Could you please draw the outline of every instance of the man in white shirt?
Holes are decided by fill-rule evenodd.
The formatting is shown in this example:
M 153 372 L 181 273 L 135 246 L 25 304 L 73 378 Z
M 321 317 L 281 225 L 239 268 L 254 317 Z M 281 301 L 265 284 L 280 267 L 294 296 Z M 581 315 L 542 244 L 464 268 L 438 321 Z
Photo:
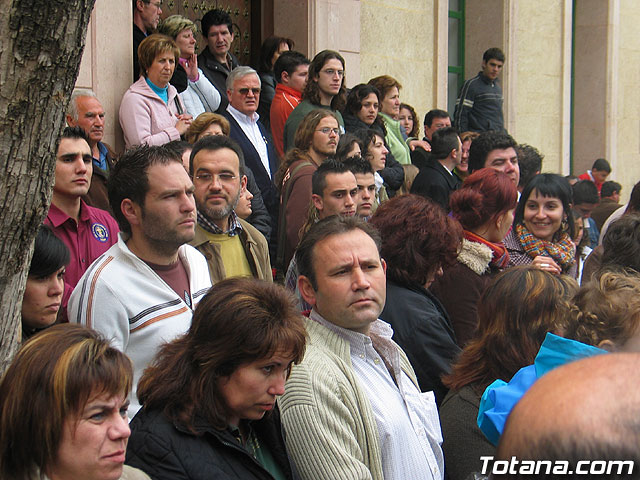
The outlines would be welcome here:
M 309 340 L 304 360 L 294 367 L 286 385 L 286 391 L 279 401 L 286 437 L 287 449 L 302 479 L 443 479 L 444 463 L 441 448 L 442 437 L 433 392 L 421 393 L 412 368 L 405 354 L 392 339 L 391 326 L 378 319 L 386 298 L 385 262 L 379 257 L 379 237 L 375 230 L 357 217 L 331 216 L 313 225 L 300 242 L 296 255 L 300 273 L 298 284 L 302 296 L 313 308 L 306 322 Z
M 234 68 L 227 78 L 227 94 L 229 101 L 227 109 L 223 114 L 228 120 L 230 124 L 230 137 L 236 141 L 242 149 L 246 165 L 253 173 L 272 221 L 272 239 L 276 239 L 275 231 L 277 226 L 279 196 L 272 179 L 278 169 L 277 155 L 265 129 L 258 120 L 259 116 L 257 112 L 260 97 L 261 85 L 260 79 L 256 71 L 249 67 L 241 66 Z
M 190 328 L 193 309 L 212 286 L 205 257 L 194 248 L 186 244 L 193 239 L 196 222 L 194 187 L 178 156 L 163 146 L 142 146 L 124 154 L 114 167 L 109 180 L 109 199 L 121 230 L 117 243 L 94 261 L 79 281 L 69 300 L 69 321 L 82 324 L 101 332 L 117 348 L 127 354 L 133 363 L 134 375 L 128 415 L 132 418 L 140 407 L 136 395 L 136 387 L 143 371 L 153 359 L 160 346 L 185 333 Z

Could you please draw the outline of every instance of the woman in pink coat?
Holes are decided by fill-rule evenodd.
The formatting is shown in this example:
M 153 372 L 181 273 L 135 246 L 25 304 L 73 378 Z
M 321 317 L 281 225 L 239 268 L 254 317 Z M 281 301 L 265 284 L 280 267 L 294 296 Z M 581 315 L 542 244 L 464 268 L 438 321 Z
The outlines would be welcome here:
M 126 149 L 142 144 L 161 145 L 178 139 L 185 133 L 191 122 L 191 116 L 185 113 L 185 109 L 175 89 L 169 82 L 173 74 L 180 52 L 174 41 L 169 37 L 158 34 L 153 34 L 144 39 L 139 46 L 138 55 L 141 72 L 141 77 L 124 93 L 119 112 L 119 119 L 123 130 Z

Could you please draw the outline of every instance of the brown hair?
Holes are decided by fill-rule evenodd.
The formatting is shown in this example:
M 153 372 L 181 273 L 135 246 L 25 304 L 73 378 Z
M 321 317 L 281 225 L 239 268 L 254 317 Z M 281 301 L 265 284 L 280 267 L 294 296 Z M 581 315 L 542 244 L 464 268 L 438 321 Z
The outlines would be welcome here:
M 298 267 L 299 274 L 308 278 L 314 290 L 317 290 L 317 285 L 313 257 L 313 253 L 316 245 L 320 242 L 331 236 L 345 234 L 356 230 L 360 230 L 372 238 L 378 250 L 380 250 L 381 241 L 379 233 L 375 228 L 358 217 L 346 217 L 339 215 L 332 215 L 319 221 L 310 227 L 300 241 L 295 253 L 295 257 Z
M 637 332 L 640 325 L 640 274 L 632 270 L 609 271 L 605 270 L 581 287 L 573 300 L 573 304 L 564 333 L 566 337 L 595 346 L 604 340 L 609 340 L 619 348 L 631 337 Z
M 186 133 L 185 136 L 186 141 L 193 144 L 197 141 L 199 136 L 213 124 L 216 124 L 220 126 L 222 131 L 225 136 L 229 136 L 230 132 L 230 125 L 228 120 L 221 115 L 208 112 L 204 112 L 199 115 L 193 120 Z
M 393 87 L 397 87 L 399 91 L 402 89 L 402 85 L 398 81 L 392 77 L 387 75 L 382 75 L 369 80 L 368 84 L 374 86 L 379 90 L 380 94 L 380 102 L 382 103 L 387 94 Z
M 147 77 L 147 71 L 150 67 L 155 59 L 158 55 L 167 52 L 173 52 L 177 66 L 180 55 L 180 50 L 172 38 L 166 35 L 158 34 L 153 34 L 146 37 L 140 44 L 138 48 L 138 56 L 140 68 L 140 75 Z
M 336 59 L 340 61 L 344 70 L 346 65 L 344 59 L 338 52 L 330 50 L 325 50 L 320 52 L 314 57 L 309 66 L 308 75 L 308 81 L 302 96 L 303 99 L 309 100 L 312 104 L 317 105 L 321 104 L 320 96 L 317 78 L 325 64 L 332 59 Z M 346 75 L 343 75 L 339 92 L 333 98 L 330 106 L 333 111 L 343 111 L 346 102 L 345 99 L 346 87 L 345 89 Z
M 376 210 L 369 223 L 378 229 L 382 238 L 381 255 L 387 262 L 387 277 L 394 282 L 407 286 L 423 286 L 439 267 L 455 263 L 462 240 L 462 229 L 458 222 L 449 217 L 439 205 L 419 195 L 409 194 L 395 197 L 385 202 Z
M 490 283 L 478 303 L 478 329 L 475 336 L 464 348 L 458 360 L 452 367 L 452 373 L 443 378 L 443 382 L 449 389 L 458 390 L 471 383 L 477 393 L 481 394 L 488 385 L 497 379 L 508 381 L 520 368 L 532 364 L 547 333 L 559 330 L 563 325 L 569 309 L 569 299 L 577 290 L 578 286 L 575 280 L 567 276 L 557 276 L 543 271 L 531 266 L 519 266 L 510 268 L 496 276 Z
M 230 412 L 219 389 L 219 379 L 229 376 L 241 366 L 271 356 L 281 350 L 297 364 L 302 360 L 305 348 L 306 332 L 294 300 L 282 286 L 251 278 L 231 278 L 215 284 L 198 305 L 194 313 L 191 326 L 187 334 L 163 346 L 152 363 L 144 372 L 138 384 L 137 394 L 144 409 L 160 409 L 173 422 L 177 422 L 193 432 L 196 415 L 204 417 L 215 429 L 226 429 Z
M 417 114 L 414 108 L 410 104 L 400 103 L 400 111 L 404 109 L 409 111 L 413 119 L 413 127 L 407 136 L 410 138 L 414 137 L 418 137 L 419 133 L 419 126 L 420 128 L 419 122 L 417 118 Z
M 294 138 L 294 148 L 287 152 L 275 176 L 275 184 L 278 189 L 282 189 L 282 183 L 286 173 L 292 163 L 306 156 L 311 161 L 306 152 L 310 149 L 315 131 L 321 120 L 327 117 L 333 117 L 339 125 L 338 119 L 334 112 L 327 109 L 319 108 L 311 111 L 304 116 L 295 133 Z
M 95 331 L 76 324 L 61 324 L 53 326 L 34 336 L 23 344 L 0 383 L 0 477 L 4 480 L 22 480 L 33 477 L 37 469 L 44 472 L 54 464 L 59 450 L 65 420 L 79 415 L 91 399 L 104 394 L 121 394 L 126 397 L 130 393 L 133 375 L 131 361 Z

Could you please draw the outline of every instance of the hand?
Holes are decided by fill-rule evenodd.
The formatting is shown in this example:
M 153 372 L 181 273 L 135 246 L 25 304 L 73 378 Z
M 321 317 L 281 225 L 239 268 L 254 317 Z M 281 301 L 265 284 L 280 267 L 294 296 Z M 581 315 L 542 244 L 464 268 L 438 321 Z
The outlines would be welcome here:
M 187 58 L 185 65 L 185 70 L 187 74 L 188 79 L 193 82 L 197 80 L 199 75 L 197 61 L 197 57 L 195 53 Z
M 409 142 L 409 146 L 412 152 L 413 151 L 414 151 L 416 147 L 421 147 L 425 150 L 427 151 L 431 151 L 431 147 L 429 143 L 423 140 L 413 140 Z
M 554 274 L 561 274 L 562 272 L 561 268 L 558 265 L 552 258 L 545 256 L 539 255 L 533 259 L 532 265 L 544 271 Z
M 175 127 L 181 135 L 184 135 L 188 129 L 191 124 L 192 116 L 189 114 L 179 114 L 181 115 L 177 115 L 178 121 L 175 126 Z

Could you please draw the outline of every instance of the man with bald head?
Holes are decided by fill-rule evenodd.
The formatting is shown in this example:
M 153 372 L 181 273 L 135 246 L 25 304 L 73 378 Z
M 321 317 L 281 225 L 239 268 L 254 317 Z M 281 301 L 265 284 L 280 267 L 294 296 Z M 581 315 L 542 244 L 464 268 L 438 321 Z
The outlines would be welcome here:
M 565 365 L 545 375 L 532 386 L 512 411 L 499 444 L 493 471 L 495 478 L 618 478 L 640 478 L 640 391 L 635 387 L 640 381 L 640 353 L 619 353 L 595 356 Z M 524 473 L 530 466 L 523 460 L 546 460 L 551 462 L 551 470 L 548 474 L 546 464 L 539 464 L 540 471 L 533 475 Z M 505 471 L 505 462 L 509 462 L 509 473 L 496 475 Z

